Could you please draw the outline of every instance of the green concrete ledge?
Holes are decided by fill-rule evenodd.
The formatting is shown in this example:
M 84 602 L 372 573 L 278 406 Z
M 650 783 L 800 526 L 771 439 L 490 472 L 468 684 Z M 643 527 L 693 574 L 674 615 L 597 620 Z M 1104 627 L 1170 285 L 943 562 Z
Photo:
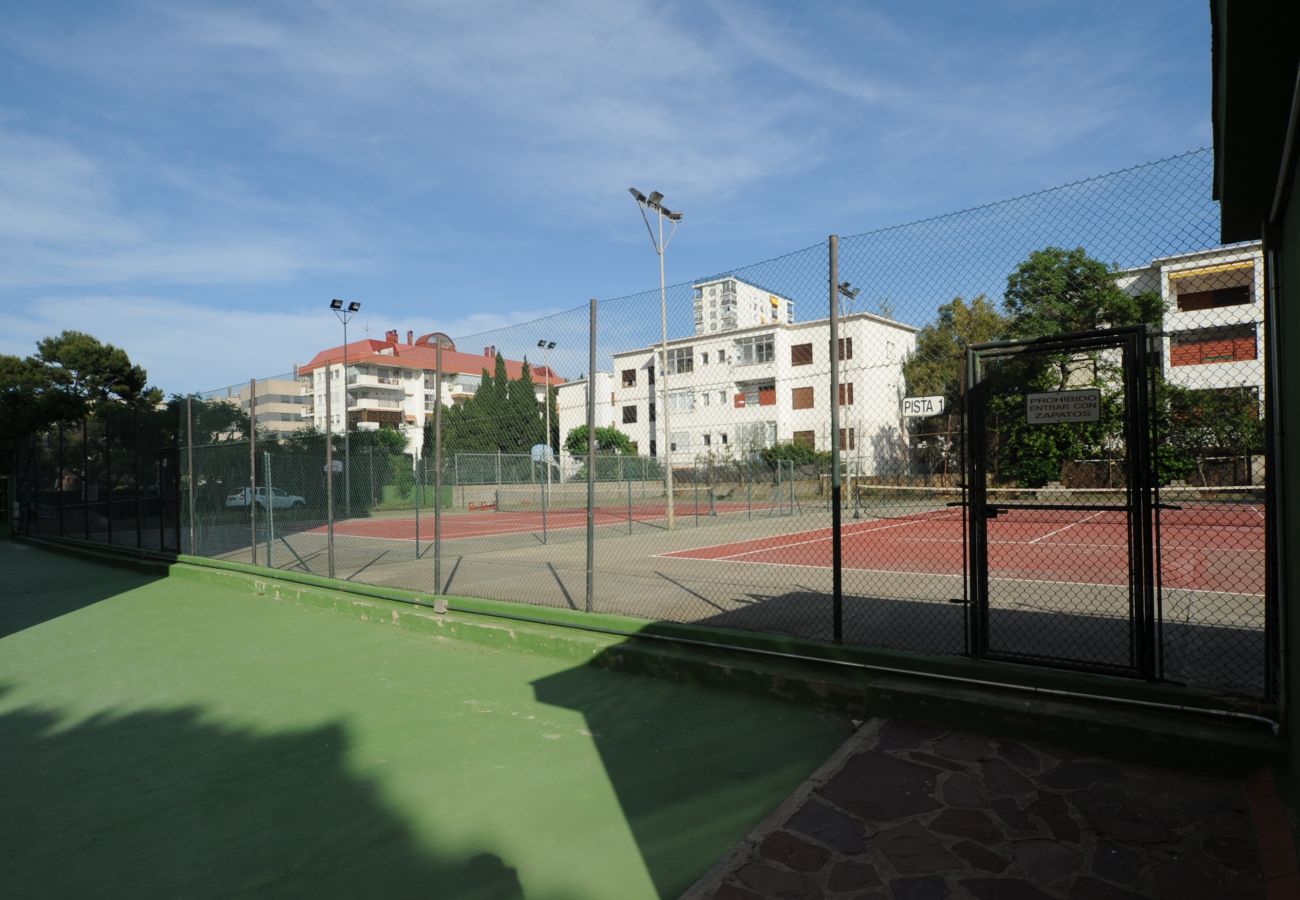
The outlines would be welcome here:
M 1056 742 L 1138 760 L 1214 772 L 1247 772 L 1278 759 L 1282 746 L 1265 722 L 1231 714 L 1221 698 L 1173 686 L 981 661 L 827 645 L 796 638 L 464 597 L 438 597 L 404 589 L 366 585 L 228 561 L 130 550 L 121 557 L 130 563 L 162 569 L 174 578 L 222 586 L 439 637 L 477 643 L 487 647 L 542 654 L 655 677 L 770 695 L 862 718 L 879 715 L 930 721 L 954 727 Z M 65 552 L 89 552 L 99 560 L 120 549 L 76 541 L 32 541 Z

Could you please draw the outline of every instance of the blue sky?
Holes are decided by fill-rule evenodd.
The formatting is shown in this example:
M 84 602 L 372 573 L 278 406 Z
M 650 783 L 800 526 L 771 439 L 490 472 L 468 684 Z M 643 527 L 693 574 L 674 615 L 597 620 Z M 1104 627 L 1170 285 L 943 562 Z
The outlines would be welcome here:
M 1209 26 L 1204 5 L 1181 2 L 826 3 L 640 2 L 468 3 L 366 2 L 193 2 L 11 3 L 0 38 L 0 352 L 27 354 L 45 334 L 76 327 L 123 346 L 167 392 L 203 389 L 286 370 L 340 337 L 325 306 L 335 296 L 364 301 L 353 335 L 396 329 L 469 334 L 657 286 L 657 263 L 627 186 L 659 190 L 687 216 L 668 253 L 669 281 L 730 269 L 818 243 L 829 233 L 852 234 L 1014 196 L 1209 144 Z

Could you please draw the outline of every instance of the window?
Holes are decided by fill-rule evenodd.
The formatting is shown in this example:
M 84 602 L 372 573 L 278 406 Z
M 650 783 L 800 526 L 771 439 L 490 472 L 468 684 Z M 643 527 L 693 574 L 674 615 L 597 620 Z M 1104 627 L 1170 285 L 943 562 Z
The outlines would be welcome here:
M 1246 285 L 1200 291 L 1179 292 L 1177 302 L 1180 311 L 1195 311 L 1237 305 L 1243 305 L 1251 303 L 1250 288 Z
M 708 365 L 709 361 L 709 353 L 706 351 L 701 353 L 701 361 L 702 365 Z
M 705 391 L 701 393 L 702 400 L 704 408 L 710 406 L 711 396 L 711 391 Z
M 812 343 L 806 343 L 791 346 L 791 365 L 795 366 L 810 365 L 813 360 Z
M 838 359 L 841 361 L 848 360 L 853 358 L 853 342 L 851 337 L 838 338 Z
M 1257 359 L 1255 327 L 1252 323 L 1224 328 L 1199 330 L 1170 336 L 1170 366 L 1178 366 L 1221 363 Z
M 718 390 L 718 400 L 719 404 L 725 406 L 727 394 L 725 390 Z
M 728 442 L 728 437 L 726 433 L 720 433 L 720 443 L 725 446 Z
M 851 428 L 839 428 L 840 446 L 840 450 L 855 450 L 855 429 Z
M 841 383 L 839 386 L 839 406 L 849 406 L 853 405 L 854 397 L 853 383 Z
M 793 433 L 793 444 L 798 445 L 805 446 L 811 449 L 815 449 L 815 432 L 810 430 L 805 431 L 797 431 Z
M 622 386 L 626 388 L 633 387 L 636 385 L 636 369 L 627 369 L 622 371 Z
M 744 408 L 748 406 L 775 405 L 776 393 L 775 385 L 772 381 L 768 383 L 757 383 L 746 385 L 735 396 L 734 407 L 739 408 Z
M 671 391 L 668 397 L 669 411 L 682 413 L 694 411 L 695 406 L 695 399 L 693 390 Z
M 770 362 L 774 357 L 774 342 L 772 334 L 747 337 L 737 339 L 734 345 L 735 365 L 749 365 Z
M 747 449 L 759 449 L 774 446 L 776 438 L 776 422 L 757 422 L 741 426 L 738 437 L 743 447 Z
M 726 363 L 726 352 L 722 349 L 717 350 L 717 363 Z
M 1248 304 L 1252 302 L 1252 284 L 1255 272 L 1254 262 L 1249 259 L 1213 265 L 1195 269 L 1177 271 L 1169 273 L 1169 284 L 1177 296 L 1177 310 L 1185 312 Z
M 622 422 L 625 424 L 632 424 L 637 422 L 637 408 L 633 405 L 629 405 L 622 408 Z
M 703 435 L 703 443 L 705 447 L 711 446 L 711 436 L 708 432 Z
M 648 421 L 655 422 L 657 418 L 656 411 L 656 405 L 652 400 L 648 405 Z
M 805 409 L 812 409 L 814 406 L 814 386 L 792 388 L 791 394 L 792 400 L 792 409 L 798 410 Z
M 684 374 L 693 372 L 693 348 L 689 347 L 673 348 L 668 351 L 668 366 L 670 374 Z

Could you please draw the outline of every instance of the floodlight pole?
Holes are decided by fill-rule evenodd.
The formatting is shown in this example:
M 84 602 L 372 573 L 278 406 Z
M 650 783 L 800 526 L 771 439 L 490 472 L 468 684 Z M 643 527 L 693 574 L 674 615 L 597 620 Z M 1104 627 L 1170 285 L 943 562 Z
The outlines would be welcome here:
M 342 323 L 343 329 L 343 392 L 344 414 L 344 457 L 345 479 L 345 516 L 351 518 L 350 502 L 351 498 L 350 481 L 350 436 L 348 380 L 348 323 L 360 308 L 360 303 L 355 301 L 349 302 L 345 309 L 341 300 L 331 300 L 331 308 Z
M 668 377 L 665 263 L 666 242 L 663 231 L 663 219 L 667 215 L 674 224 L 667 240 L 671 240 L 682 217 L 680 212 L 675 213 L 662 206 L 662 194 L 654 191 L 648 198 L 634 188 L 629 188 L 637 202 L 659 259 L 661 314 L 661 396 L 660 411 L 664 424 L 665 489 L 667 498 L 666 526 L 669 531 L 673 529 L 675 520 L 674 509 L 671 430 L 668 394 Z M 658 219 L 658 239 L 651 227 L 645 212 L 647 208 L 655 211 Z
M 551 451 L 551 424 L 550 407 L 551 373 L 550 364 L 551 352 L 556 346 L 556 341 L 538 340 L 538 347 L 544 350 L 545 382 L 545 398 L 544 402 L 545 414 L 545 433 L 544 444 L 547 449 L 544 456 L 544 460 L 546 467 L 546 487 L 549 495 L 552 480 L 551 469 L 552 462 Z

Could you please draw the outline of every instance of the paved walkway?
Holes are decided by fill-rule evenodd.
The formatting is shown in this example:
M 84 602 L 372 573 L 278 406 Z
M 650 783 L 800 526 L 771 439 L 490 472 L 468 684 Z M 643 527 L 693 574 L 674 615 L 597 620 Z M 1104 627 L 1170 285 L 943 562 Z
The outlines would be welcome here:
M 872 720 L 742 843 L 684 896 L 693 900 L 819 900 L 825 898 L 924 900 L 951 898 L 990 900 L 1176 898 L 1182 900 L 1266 897 L 1259 838 L 1245 784 L 1237 781 L 1214 779 L 1099 758 L 1056 747 L 1015 742 L 897 721 Z M 1277 892 L 1281 882 L 1269 882 L 1267 897 L 1293 896 Z

